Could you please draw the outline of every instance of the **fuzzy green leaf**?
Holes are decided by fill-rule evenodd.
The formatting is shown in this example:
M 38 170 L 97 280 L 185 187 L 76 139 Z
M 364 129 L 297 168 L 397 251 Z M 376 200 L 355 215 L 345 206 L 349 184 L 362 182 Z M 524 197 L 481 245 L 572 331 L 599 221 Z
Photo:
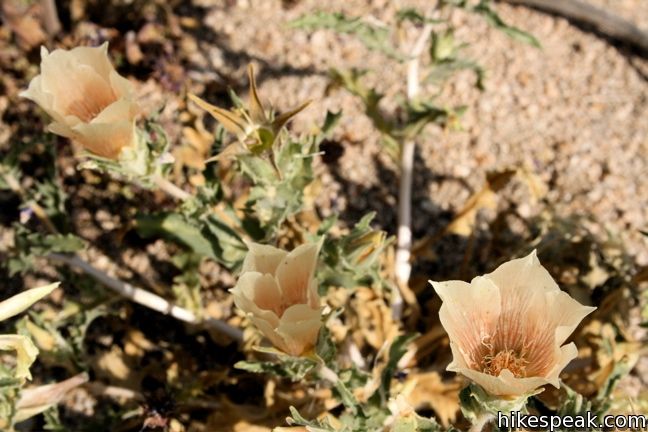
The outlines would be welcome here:
M 388 27 L 372 24 L 361 18 L 350 18 L 341 13 L 316 12 L 312 14 L 307 14 L 289 23 L 289 27 L 303 29 L 330 29 L 336 32 L 354 35 L 369 49 L 380 52 L 391 58 L 401 61 L 406 60 L 406 57 L 393 47 L 389 40 L 390 36 Z
M 487 0 L 482 0 L 478 5 L 473 8 L 473 11 L 482 16 L 488 24 L 504 33 L 511 38 L 533 46 L 537 48 L 541 48 L 541 45 L 537 39 L 532 35 L 516 27 L 506 24 L 502 19 L 490 6 L 490 2 Z
M 171 213 L 163 213 L 154 215 L 141 215 L 136 218 L 136 225 L 138 233 L 144 237 L 152 237 L 156 235 L 163 235 L 176 241 L 188 247 L 196 253 L 215 259 L 217 259 L 217 254 L 212 245 L 202 234 L 200 228 L 188 222 L 182 215 Z

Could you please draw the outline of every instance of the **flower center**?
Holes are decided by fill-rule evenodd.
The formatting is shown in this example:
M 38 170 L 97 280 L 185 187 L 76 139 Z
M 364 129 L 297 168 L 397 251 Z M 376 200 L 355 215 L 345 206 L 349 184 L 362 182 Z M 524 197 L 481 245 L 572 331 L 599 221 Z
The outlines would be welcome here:
M 499 376 L 502 370 L 507 369 L 517 378 L 521 378 L 526 376 L 526 368 L 529 363 L 529 361 L 522 355 L 513 350 L 502 350 L 493 355 L 493 354 L 486 355 L 483 360 L 483 372 L 493 376 Z
M 72 102 L 67 108 L 68 114 L 74 115 L 84 122 L 89 122 L 99 115 L 111 102 L 105 101 L 96 101 L 85 99 L 80 99 Z
M 88 123 L 98 116 L 103 110 L 119 98 L 112 89 L 105 82 L 82 82 L 78 85 L 70 89 L 68 94 L 66 94 L 64 100 L 68 101 L 64 112 L 68 115 L 73 115 L 77 117 L 82 121 Z

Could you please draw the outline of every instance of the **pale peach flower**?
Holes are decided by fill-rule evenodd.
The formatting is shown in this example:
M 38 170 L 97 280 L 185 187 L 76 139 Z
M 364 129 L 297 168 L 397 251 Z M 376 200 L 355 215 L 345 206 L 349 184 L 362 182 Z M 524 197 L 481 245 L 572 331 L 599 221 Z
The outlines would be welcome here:
M 19 95 L 35 102 L 49 114 L 53 120 L 48 127 L 51 132 L 71 139 L 90 152 L 107 159 L 117 159 L 123 149 L 134 145 L 136 139 L 135 118 L 138 112 L 138 106 L 134 100 L 134 91 L 131 83 L 116 72 L 108 57 L 108 44 L 105 43 L 99 47 L 77 47 L 70 50 L 57 49 L 49 53 L 45 47 L 41 48 L 41 74 L 32 79 L 27 90 Z
M 271 246 L 250 243 L 248 253 L 244 261 L 241 274 L 235 287 L 231 290 L 236 305 L 249 316 L 252 322 L 273 344 L 277 348 L 291 355 L 298 356 L 313 348 L 316 342 L 321 324 L 321 312 L 316 280 L 314 276 L 319 248 L 318 244 L 303 244 L 289 253 Z
M 596 308 L 582 305 L 560 289 L 544 267 L 539 263 L 535 251 L 526 257 L 510 261 L 501 265 L 492 273 L 474 278 L 469 284 L 462 281 L 430 282 L 443 302 L 439 314 L 441 322 L 449 336 L 453 359 L 447 369 L 462 374 L 494 396 L 509 397 L 529 395 L 545 384 L 559 385 L 559 374 L 566 365 L 577 356 L 577 349 L 574 343 L 562 345 L 586 315 Z

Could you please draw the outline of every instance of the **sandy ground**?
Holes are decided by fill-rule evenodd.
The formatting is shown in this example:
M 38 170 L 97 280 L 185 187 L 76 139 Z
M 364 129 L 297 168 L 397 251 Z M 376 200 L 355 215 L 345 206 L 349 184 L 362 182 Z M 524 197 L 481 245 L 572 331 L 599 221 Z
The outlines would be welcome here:
M 472 191 L 481 185 L 488 170 L 522 166 L 537 173 L 550 189 L 545 199 L 562 215 L 592 212 L 598 223 L 594 229 L 607 230 L 627 241 L 628 247 L 641 263 L 648 263 L 648 248 L 638 230 L 646 227 L 648 212 L 648 189 L 645 183 L 648 161 L 648 62 L 623 47 L 612 46 L 607 40 L 556 17 L 522 7 L 499 3 L 494 6 L 506 21 L 534 34 L 542 44 L 541 50 L 513 41 L 478 18 L 457 12 L 452 19 L 460 27 L 455 37 L 470 44 L 463 54 L 480 62 L 487 70 L 486 91 L 475 90 L 470 72 L 460 73 L 444 87 L 438 100 L 441 104 L 468 106 L 460 132 L 446 132 L 429 126 L 420 142 L 415 177 L 415 234 L 424 235 L 437 228 L 434 221 L 463 204 Z M 331 2 L 300 1 L 288 7 L 277 1 L 238 1 L 223 8 L 206 2 L 204 21 L 214 39 L 199 41 L 194 77 L 209 67 L 243 77 L 243 66 L 251 60 L 260 68 L 261 92 L 281 110 L 309 97 L 315 100 L 312 106 L 294 122 L 294 129 L 307 130 L 322 118 L 326 109 L 344 111 L 344 118 L 335 135 L 345 148 L 335 173 L 323 167 L 324 199 L 335 200 L 333 208 L 344 212 L 347 207 L 380 209 L 383 222 L 393 227 L 396 216 L 381 203 L 373 202 L 374 195 L 357 194 L 362 190 L 380 191 L 384 204 L 394 204 L 397 187 L 391 163 L 357 100 L 342 89 L 327 91 L 327 71 L 332 68 L 366 67 L 380 72 L 366 79 L 389 96 L 404 90 L 404 67 L 367 50 L 352 37 L 324 30 L 310 31 L 287 29 L 287 21 L 319 8 L 355 15 L 368 14 L 381 21 L 390 21 L 398 9 L 412 5 L 426 11 L 426 2 L 399 1 Z M 641 0 L 609 1 L 596 2 L 643 26 L 648 26 L 648 3 Z M 532 215 L 536 209 L 528 196 L 521 196 L 518 204 L 523 214 Z M 428 85 L 427 91 L 434 93 L 440 89 Z M 350 203 L 339 195 L 353 197 Z

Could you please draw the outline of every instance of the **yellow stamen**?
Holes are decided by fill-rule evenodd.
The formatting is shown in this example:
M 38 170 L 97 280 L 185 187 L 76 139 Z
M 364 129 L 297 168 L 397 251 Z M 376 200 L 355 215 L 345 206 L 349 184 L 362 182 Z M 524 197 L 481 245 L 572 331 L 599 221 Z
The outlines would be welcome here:
M 521 378 L 526 376 L 526 368 L 529 363 L 525 358 L 517 353 L 513 350 L 503 350 L 494 355 L 490 354 L 485 356 L 483 362 L 483 372 L 493 376 L 499 376 L 502 370 L 507 369 L 517 378 Z

